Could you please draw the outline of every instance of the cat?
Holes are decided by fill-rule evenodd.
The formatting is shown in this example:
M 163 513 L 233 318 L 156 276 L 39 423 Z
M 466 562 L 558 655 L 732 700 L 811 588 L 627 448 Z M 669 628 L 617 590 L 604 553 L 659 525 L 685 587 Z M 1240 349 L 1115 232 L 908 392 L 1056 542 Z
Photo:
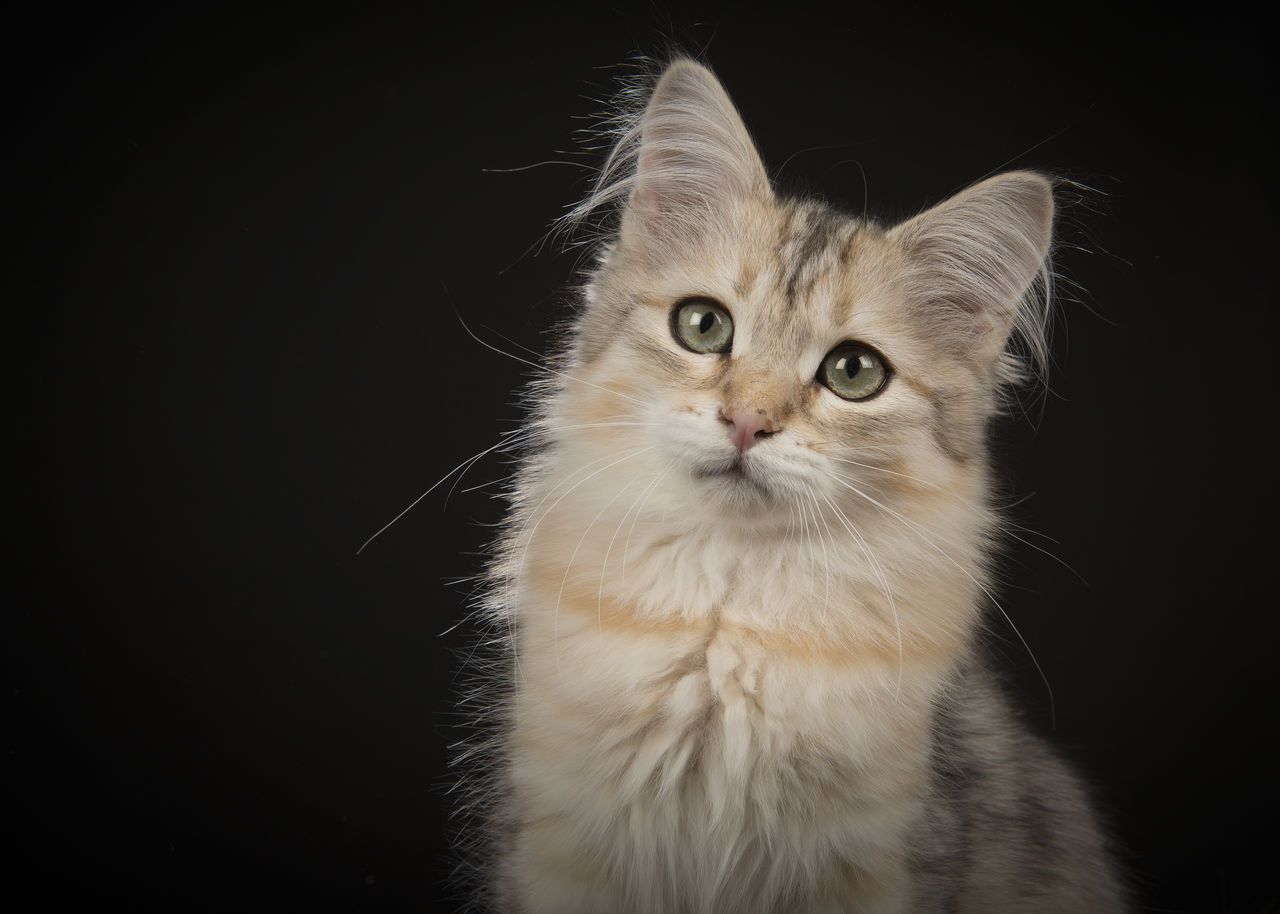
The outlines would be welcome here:
M 503 695 L 489 710 L 499 723 L 484 800 L 489 818 L 488 903 L 510 914 L 753 914 L 767 912 L 1111 912 L 1125 909 L 1122 883 L 1080 783 L 1011 710 L 976 642 L 991 595 L 991 568 L 1002 525 L 991 496 L 986 441 L 993 416 L 1043 353 L 1054 184 L 1033 171 L 1001 173 L 892 228 L 776 192 L 732 100 L 706 66 L 678 57 L 650 85 L 646 101 L 618 120 L 617 140 L 577 218 L 589 222 L 614 214 L 553 357 L 535 384 L 528 448 L 516 473 L 484 600 L 506 656 L 483 672 Z

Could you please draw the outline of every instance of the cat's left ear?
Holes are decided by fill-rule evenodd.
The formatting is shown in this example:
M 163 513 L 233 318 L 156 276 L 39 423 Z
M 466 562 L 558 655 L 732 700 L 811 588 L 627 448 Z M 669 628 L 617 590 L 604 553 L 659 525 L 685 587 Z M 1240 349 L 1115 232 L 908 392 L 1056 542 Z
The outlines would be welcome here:
M 1018 330 L 1037 353 L 1043 346 L 1043 315 L 1029 313 L 1025 299 L 1029 289 L 1044 267 L 1052 239 L 1054 204 L 1052 183 L 1045 177 L 1033 172 L 1010 172 L 985 180 L 891 230 L 890 235 L 906 253 L 910 266 L 908 295 L 914 307 L 922 308 L 928 319 L 941 323 L 940 330 L 969 356 L 992 362 L 999 358 L 1011 333 Z

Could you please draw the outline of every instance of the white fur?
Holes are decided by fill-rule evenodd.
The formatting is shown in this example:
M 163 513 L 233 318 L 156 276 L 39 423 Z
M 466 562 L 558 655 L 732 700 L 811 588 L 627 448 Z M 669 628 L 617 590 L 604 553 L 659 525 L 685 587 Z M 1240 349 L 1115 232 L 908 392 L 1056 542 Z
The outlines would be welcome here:
M 999 386 L 1013 378 L 1005 342 L 1017 331 L 1042 353 L 1043 315 L 1024 294 L 1044 268 L 1053 205 L 1045 179 L 1025 174 L 995 178 L 891 231 L 849 222 L 861 245 L 848 271 L 804 273 L 807 299 L 788 312 L 779 302 L 793 256 L 775 242 L 790 222 L 818 216 L 775 200 L 745 129 L 718 82 L 705 69 L 684 60 L 668 69 L 643 114 L 621 122 L 619 142 L 579 218 L 621 204 L 620 230 L 603 252 L 562 359 L 544 382 L 536 423 L 540 442 L 520 473 L 489 603 L 514 656 L 501 763 L 507 797 L 499 895 L 505 909 L 526 914 L 584 912 L 904 912 L 914 899 L 909 839 L 924 819 L 930 789 L 933 718 L 939 698 L 952 689 L 980 618 L 994 529 L 982 438 Z M 895 377 L 876 398 L 854 404 L 812 384 L 823 355 L 848 338 L 878 346 L 892 361 Z M 692 354 L 673 340 L 667 324 L 672 305 L 692 293 L 726 302 L 736 322 L 732 358 Z M 736 457 L 723 416 L 729 401 L 777 416 L 777 430 L 743 456 L 738 476 L 722 472 Z

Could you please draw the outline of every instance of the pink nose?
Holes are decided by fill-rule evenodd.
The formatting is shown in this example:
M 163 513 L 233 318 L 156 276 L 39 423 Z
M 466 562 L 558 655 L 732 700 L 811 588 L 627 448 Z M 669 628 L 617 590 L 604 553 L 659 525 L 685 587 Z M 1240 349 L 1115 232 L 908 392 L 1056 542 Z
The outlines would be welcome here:
M 731 439 L 738 452 L 742 454 L 759 442 L 759 440 L 772 434 L 776 431 L 774 424 L 764 409 L 752 408 L 726 407 L 721 410 L 720 419 L 731 426 Z

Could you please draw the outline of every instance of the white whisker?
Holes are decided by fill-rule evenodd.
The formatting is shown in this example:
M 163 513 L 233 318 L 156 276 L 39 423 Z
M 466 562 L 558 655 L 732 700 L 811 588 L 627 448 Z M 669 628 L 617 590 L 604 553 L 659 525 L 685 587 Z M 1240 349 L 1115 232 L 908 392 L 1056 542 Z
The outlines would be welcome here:
M 903 636 L 900 619 L 896 604 L 883 567 L 862 535 L 857 531 L 830 497 L 823 493 L 823 497 L 830 506 L 838 519 L 844 526 L 869 562 L 883 592 L 888 600 L 896 631 L 899 662 L 898 676 L 895 697 L 900 698 L 904 663 L 904 651 Z
M 653 427 L 658 423 L 636 421 L 630 422 L 602 422 L 552 426 L 536 425 L 530 428 L 517 429 L 503 434 L 502 440 L 463 461 L 445 474 L 412 501 L 394 517 L 365 541 L 355 552 L 359 556 L 372 542 L 393 526 L 454 474 L 459 474 L 448 492 L 451 496 L 459 481 L 474 464 L 489 454 L 522 441 L 535 440 L 546 433 L 563 431 L 620 426 Z M 470 487 L 462 491 L 467 492 L 493 483 L 486 483 L 476 487 Z
M 517 569 L 523 569 L 526 563 L 526 558 L 531 547 L 538 528 L 542 521 L 551 514 L 564 499 L 595 477 L 617 465 L 653 449 L 650 445 L 632 452 L 614 460 L 595 470 L 577 482 L 563 493 L 538 519 L 529 530 L 526 537 L 523 527 L 518 541 L 523 541 L 520 558 L 516 565 Z M 513 601 L 519 600 L 518 587 L 511 595 L 512 605 L 519 605 Z M 569 479 L 578 474 L 578 473 L 570 474 Z M 539 506 L 547 500 L 545 497 Z M 601 461 L 594 461 L 590 466 Z M 614 455 L 608 455 L 607 459 Z
M 828 454 L 828 459 L 903 478 L 919 483 L 962 504 L 979 514 L 985 514 L 984 509 L 973 504 L 949 488 L 923 478 L 882 467 Z M 1056 542 L 1050 537 L 1022 526 L 1002 517 L 999 521 L 1001 530 L 1011 538 L 1041 553 L 1061 565 L 1083 583 L 1088 583 L 1071 565 L 1058 556 L 1015 532 L 1015 530 L 1044 537 L 1052 542 Z
M 631 521 L 627 537 L 624 542 L 622 566 L 620 574 L 620 580 L 625 582 L 629 548 L 636 524 L 640 516 L 641 511 L 637 510 Z M 674 464 L 669 464 L 649 485 L 647 489 L 642 493 L 642 497 L 646 500 L 669 473 Z
M 832 476 L 835 481 L 845 486 L 884 512 L 894 517 L 915 533 L 920 539 L 950 562 L 977 586 L 999 611 L 1019 639 L 1035 667 L 1044 684 L 1049 697 L 1051 722 L 1056 720 L 1053 691 L 1048 679 L 1030 646 L 1004 608 L 985 585 L 974 575 L 940 547 L 926 534 L 920 529 L 918 524 L 883 504 L 837 476 Z
M 455 473 L 468 467 L 484 456 L 532 433 L 528 430 L 519 430 L 510 434 L 500 442 L 468 458 L 456 466 L 433 484 L 391 520 L 371 536 L 357 549 L 356 554 L 361 554 L 366 547 L 413 509 L 431 493 Z
M 557 596 L 553 616 L 553 632 L 558 632 L 559 611 L 567 581 L 575 560 L 587 536 L 600 518 L 626 489 L 626 484 L 617 490 L 601 508 L 586 527 L 568 559 Z M 633 452 L 620 459 L 610 466 L 616 465 L 653 449 L 650 445 Z M 559 659 L 558 642 L 557 637 L 557 663 Z M 601 608 L 598 602 L 598 613 Z
M 817 530 L 815 525 L 815 531 L 818 535 L 819 543 L 822 547 L 825 582 L 825 587 L 823 605 L 823 618 L 824 628 L 829 616 L 831 581 L 830 562 L 825 539 L 821 536 L 821 531 Z M 819 520 L 818 504 L 811 487 L 805 484 L 804 489 L 811 506 L 812 513 L 815 521 Z M 825 518 L 821 518 L 823 525 L 826 526 Z M 827 526 L 826 532 L 830 536 L 830 530 Z
M 648 405 L 642 400 L 619 391 L 610 389 L 578 377 L 568 372 L 537 363 L 511 353 L 491 344 L 480 337 L 468 326 L 454 305 L 455 314 L 466 333 L 478 343 L 488 349 L 534 369 L 584 385 L 608 394 L 629 400 L 642 406 Z

